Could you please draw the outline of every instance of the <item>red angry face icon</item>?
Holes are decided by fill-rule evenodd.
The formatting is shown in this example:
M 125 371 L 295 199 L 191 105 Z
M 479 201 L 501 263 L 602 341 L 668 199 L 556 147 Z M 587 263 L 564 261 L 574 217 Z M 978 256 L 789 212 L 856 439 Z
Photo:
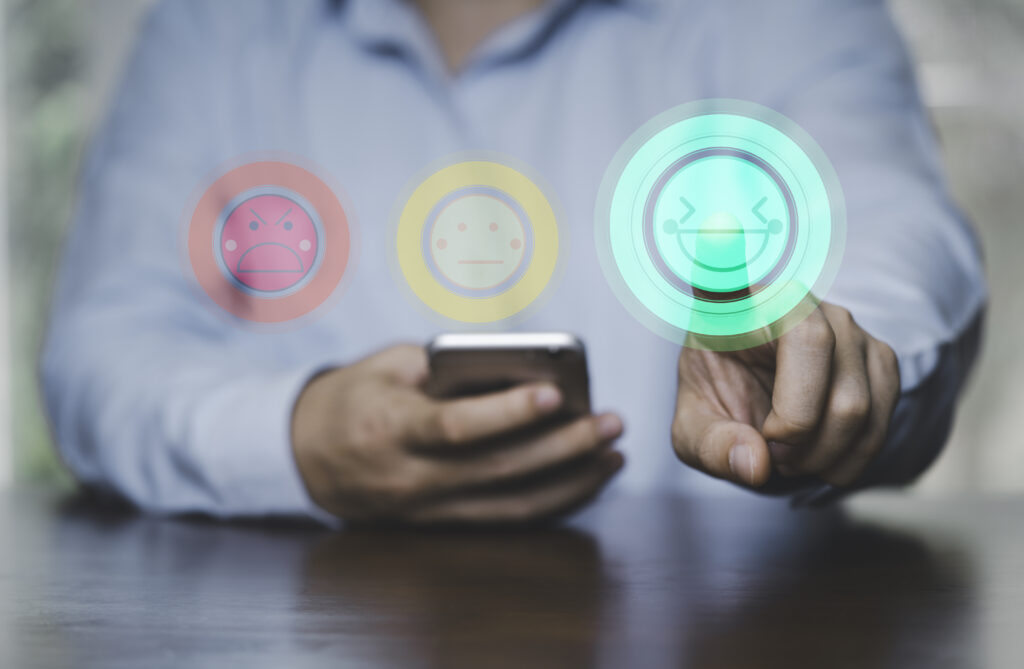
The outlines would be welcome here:
M 277 159 L 244 163 L 220 175 L 203 190 L 188 220 L 188 269 L 213 303 L 243 320 L 265 323 L 279 323 L 299 318 L 318 309 L 335 293 L 349 265 L 352 240 L 349 219 L 336 193 L 310 169 Z
M 274 294 L 293 289 L 316 270 L 321 235 L 316 222 L 298 196 L 292 193 L 274 192 L 270 193 L 247 194 L 229 206 L 218 235 L 216 253 L 223 271 L 240 289 L 260 294 Z

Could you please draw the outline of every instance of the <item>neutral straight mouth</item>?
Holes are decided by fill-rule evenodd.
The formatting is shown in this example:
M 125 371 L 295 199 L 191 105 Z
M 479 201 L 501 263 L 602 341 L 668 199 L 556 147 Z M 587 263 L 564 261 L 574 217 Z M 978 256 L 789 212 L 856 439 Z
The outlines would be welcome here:
M 459 260 L 457 264 L 476 265 L 491 265 L 504 264 L 504 260 Z

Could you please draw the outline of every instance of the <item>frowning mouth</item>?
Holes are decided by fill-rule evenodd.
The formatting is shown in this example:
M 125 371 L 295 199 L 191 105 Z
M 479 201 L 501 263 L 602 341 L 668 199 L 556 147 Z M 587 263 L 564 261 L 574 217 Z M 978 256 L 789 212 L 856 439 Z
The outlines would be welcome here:
M 505 260 L 459 260 L 457 264 L 464 265 L 491 265 L 504 264 Z
M 235 271 L 238 274 L 296 273 L 303 273 L 305 268 L 301 258 L 293 249 L 286 245 L 275 242 L 266 242 L 257 244 L 246 250 L 238 260 Z

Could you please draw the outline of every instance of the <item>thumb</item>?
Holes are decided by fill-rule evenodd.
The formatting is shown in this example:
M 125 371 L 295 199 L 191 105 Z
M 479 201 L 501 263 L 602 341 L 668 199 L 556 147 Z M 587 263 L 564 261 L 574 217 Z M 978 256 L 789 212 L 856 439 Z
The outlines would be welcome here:
M 426 379 L 428 375 L 428 359 L 425 351 L 422 347 L 413 345 L 398 345 L 383 350 L 365 359 L 364 363 L 369 368 L 401 385 L 413 387 L 421 385 Z
M 715 477 L 731 481 L 744 486 L 759 487 L 767 481 L 771 472 L 770 455 L 766 442 L 757 430 L 747 424 L 736 421 L 708 403 L 702 398 L 689 393 L 681 393 L 679 397 L 672 432 L 673 445 L 678 457 L 686 464 Z

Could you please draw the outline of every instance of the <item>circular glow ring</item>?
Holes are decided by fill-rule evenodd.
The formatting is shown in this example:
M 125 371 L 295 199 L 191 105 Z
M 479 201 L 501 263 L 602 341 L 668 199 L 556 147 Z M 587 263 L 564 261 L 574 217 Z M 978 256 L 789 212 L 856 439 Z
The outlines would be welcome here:
M 500 163 L 484 160 L 468 160 L 450 165 L 435 172 L 416 187 L 399 215 L 395 243 L 398 265 L 407 284 L 416 297 L 438 314 L 464 323 L 489 323 L 509 318 L 522 311 L 541 295 L 555 272 L 559 251 L 559 234 L 555 213 L 548 199 L 535 183 L 518 171 Z M 474 291 L 457 290 L 438 272 L 428 248 L 424 248 L 424 239 L 430 239 L 429 228 L 436 218 L 439 205 L 460 194 L 477 191 L 501 194 L 501 199 L 514 204 L 513 210 L 525 219 L 522 223 L 527 236 L 522 263 L 512 280 L 500 282 L 498 291 L 487 291 L 475 296 Z
M 352 234 L 349 219 L 339 199 L 326 183 L 307 169 L 280 160 L 267 160 L 248 163 L 232 169 L 218 178 L 205 190 L 192 211 L 187 230 L 187 252 L 189 264 L 197 282 L 214 303 L 226 311 L 245 320 L 262 323 L 281 323 L 306 315 L 321 305 L 334 293 L 351 262 Z M 224 222 L 241 200 L 261 193 L 286 196 L 298 202 L 312 219 L 317 230 L 317 258 L 313 267 L 298 284 L 282 291 L 256 291 L 241 285 L 224 270 L 224 261 L 217 248 Z
M 601 184 L 595 218 L 595 236 L 601 267 L 620 301 L 643 323 L 663 337 L 694 347 L 718 350 L 740 350 L 771 341 L 808 315 L 835 278 L 845 241 L 845 208 L 837 176 L 820 147 L 804 131 L 780 114 L 756 104 L 733 100 L 706 100 L 677 107 L 644 124 L 617 153 Z M 663 256 L 670 247 L 661 245 L 654 236 L 679 231 L 679 225 L 664 225 L 652 212 L 662 207 L 660 191 L 683 168 L 702 157 L 728 155 L 747 162 L 751 184 L 755 173 L 769 175 L 780 188 L 774 205 L 778 214 L 765 222 L 766 228 L 785 236 L 785 250 L 778 253 L 770 271 L 759 270 L 751 282 L 734 282 L 717 294 L 713 285 L 694 286 L 693 276 L 710 276 L 698 259 L 685 269 L 678 257 L 671 263 Z M 699 214 L 711 221 L 722 211 L 758 216 L 750 206 L 768 193 L 732 181 L 713 183 L 698 195 L 718 206 Z M 748 260 L 753 268 L 759 254 L 752 251 Z

